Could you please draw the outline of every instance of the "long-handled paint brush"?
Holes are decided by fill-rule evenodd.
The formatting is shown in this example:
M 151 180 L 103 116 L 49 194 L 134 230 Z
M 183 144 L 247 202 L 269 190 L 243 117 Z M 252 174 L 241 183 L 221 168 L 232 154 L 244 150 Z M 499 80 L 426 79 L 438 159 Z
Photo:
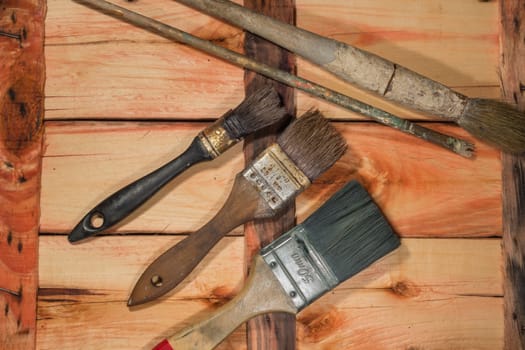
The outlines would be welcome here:
M 234 228 L 251 220 L 272 217 L 281 211 L 316 178 L 333 164 L 346 150 L 346 142 L 330 123 L 317 111 L 310 111 L 289 125 L 278 137 L 276 142 L 261 153 L 255 160 L 236 176 L 230 195 L 221 209 L 208 223 L 162 254 L 144 271 L 135 286 L 128 301 L 129 306 L 145 303 L 160 297 L 175 287 L 191 272 L 210 250 L 223 236 Z
M 227 0 L 177 0 L 177 1 L 224 20 L 262 37 L 307 59 L 346 81 L 408 107 L 429 113 L 455 122 L 473 135 L 507 152 L 520 154 L 525 152 L 525 114 L 509 104 L 487 99 L 471 98 L 457 92 L 440 83 L 376 55 L 339 41 L 327 38 L 255 12 Z
M 111 195 L 96 206 L 82 219 L 68 236 L 69 242 L 75 242 L 91 236 L 111 227 L 126 217 L 174 178 L 193 165 L 200 162 L 214 159 L 238 142 L 247 135 L 275 123 L 284 118 L 286 112 L 281 103 L 279 95 L 269 84 L 245 98 L 237 107 L 227 112 L 213 124 L 202 131 L 195 137 L 189 147 L 180 155 L 160 168 L 124 187 Z
M 213 349 L 241 324 L 252 317 L 269 312 L 283 312 L 296 314 L 320 297 L 398 247 L 400 242 L 379 209 L 362 186 L 353 180 L 333 196 L 306 220 L 261 250 L 260 254 L 255 257 L 250 270 L 250 275 L 242 291 L 232 300 L 212 313 L 207 315 L 204 320 L 178 332 L 158 344 L 153 350 Z
M 474 147 L 472 143 L 433 130 L 411 122 L 320 85 L 289 73 L 261 63 L 233 51 L 224 48 L 163 23 L 103 0 L 73 0 L 79 3 L 92 7 L 114 17 L 164 37 L 190 46 L 246 69 L 250 70 L 319 98 L 338 105 L 349 110 L 369 117 L 381 123 L 422 139 L 449 150 L 468 158 L 473 157 Z

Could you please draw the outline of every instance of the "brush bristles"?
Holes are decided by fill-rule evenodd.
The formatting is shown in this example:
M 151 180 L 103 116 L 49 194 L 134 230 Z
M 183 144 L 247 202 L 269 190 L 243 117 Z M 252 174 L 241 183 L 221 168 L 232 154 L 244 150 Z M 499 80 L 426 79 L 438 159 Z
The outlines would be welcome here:
M 470 99 L 462 115 L 458 120 L 458 124 L 473 135 L 481 140 L 493 145 L 508 153 L 521 154 L 525 153 L 525 113 L 519 111 L 508 104 L 494 100 L 482 99 Z
M 283 150 L 305 175 L 312 181 L 334 164 L 342 155 L 345 151 L 347 146 L 345 140 L 342 136 L 318 110 L 310 110 L 289 125 L 278 137 L 277 142 Z
M 269 85 L 266 85 L 247 96 L 225 119 L 223 127 L 231 138 L 236 139 L 242 138 L 249 134 L 268 126 L 276 123 L 286 115 L 285 109 L 282 105 L 279 95 L 275 89 Z
M 340 282 L 344 281 L 362 270 L 400 245 L 400 241 L 379 209 L 367 192 L 358 182 L 352 181 L 334 195 L 313 214 L 301 224 L 305 230 L 308 239 L 319 255 L 324 258 L 328 265 L 333 271 Z

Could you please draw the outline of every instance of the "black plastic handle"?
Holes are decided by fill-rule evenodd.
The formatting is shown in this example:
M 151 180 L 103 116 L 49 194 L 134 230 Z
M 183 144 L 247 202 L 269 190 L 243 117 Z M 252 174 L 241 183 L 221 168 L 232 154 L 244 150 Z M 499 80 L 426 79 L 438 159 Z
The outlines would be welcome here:
M 193 141 L 190 145 L 181 155 L 154 171 L 132 183 L 124 187 L 107 198 L 100 203 L 87 214 L 77 225 L 68 236 L 69 242 L 76 242 L 108 229 L 126 217 L 157 192 L 171 180 L 194 164 L 207 160 L 212 159 L 197 136 Z

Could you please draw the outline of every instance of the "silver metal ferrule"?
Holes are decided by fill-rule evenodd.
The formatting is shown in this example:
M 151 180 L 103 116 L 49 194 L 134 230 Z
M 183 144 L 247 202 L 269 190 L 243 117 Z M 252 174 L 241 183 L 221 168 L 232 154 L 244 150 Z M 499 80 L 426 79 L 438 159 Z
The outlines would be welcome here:
M 332 270 L 326 262 L 317 252 L 315 248 L 310 243 L 302 226 L 300 224 L 261 250 L 261 255 L 263 259 L 268 265 L 281 285 L 286 294 L 290 297 L 292 301 L 299 311 L 310 304 L 315 300 L 338 285 L 340 282 Z
M 285 207 L 289 202 L 310 185 L 310 181 L 308 178 L 285 153 L 278 144 L 273 144 L 263 151 L 243 172 L 243 176 L 257 188 L 262 198 L 266 201 L 270 208 L 276 211 Z

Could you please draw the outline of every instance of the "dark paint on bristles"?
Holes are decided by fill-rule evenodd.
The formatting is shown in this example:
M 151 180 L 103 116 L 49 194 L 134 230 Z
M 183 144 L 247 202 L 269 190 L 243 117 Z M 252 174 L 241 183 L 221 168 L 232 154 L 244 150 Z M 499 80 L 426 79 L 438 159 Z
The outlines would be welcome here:
M 312 181 L 329 168 L 340 158 L 347 148 L 346 142 L 342 135 L 331 125 L 328 119 L 324 118 L 321 112 L 317 110 L 309 110 L 300 117 L 292 122 L 277 138 L 277 142 L 283 150 L 295 164 Z
M 330 267 L 340 282 L 344 281 L 367 267 L 380 258 L 400 246 L 400 241 L 381 211 L 364 188 L 356 181 L 351 181 L 335 194 L 301 224 L 311 245 Z
M 285 117 L 286 112 L 279 95 L 276 90 L 269 85 L 265 85 L 248 96 L 234 109 L 227 116 L 224 121 L 223 126 L 229 136 L 233 139 L 238 139 L 243 138 L 248 135 L 263 128 L 276 123 Z

